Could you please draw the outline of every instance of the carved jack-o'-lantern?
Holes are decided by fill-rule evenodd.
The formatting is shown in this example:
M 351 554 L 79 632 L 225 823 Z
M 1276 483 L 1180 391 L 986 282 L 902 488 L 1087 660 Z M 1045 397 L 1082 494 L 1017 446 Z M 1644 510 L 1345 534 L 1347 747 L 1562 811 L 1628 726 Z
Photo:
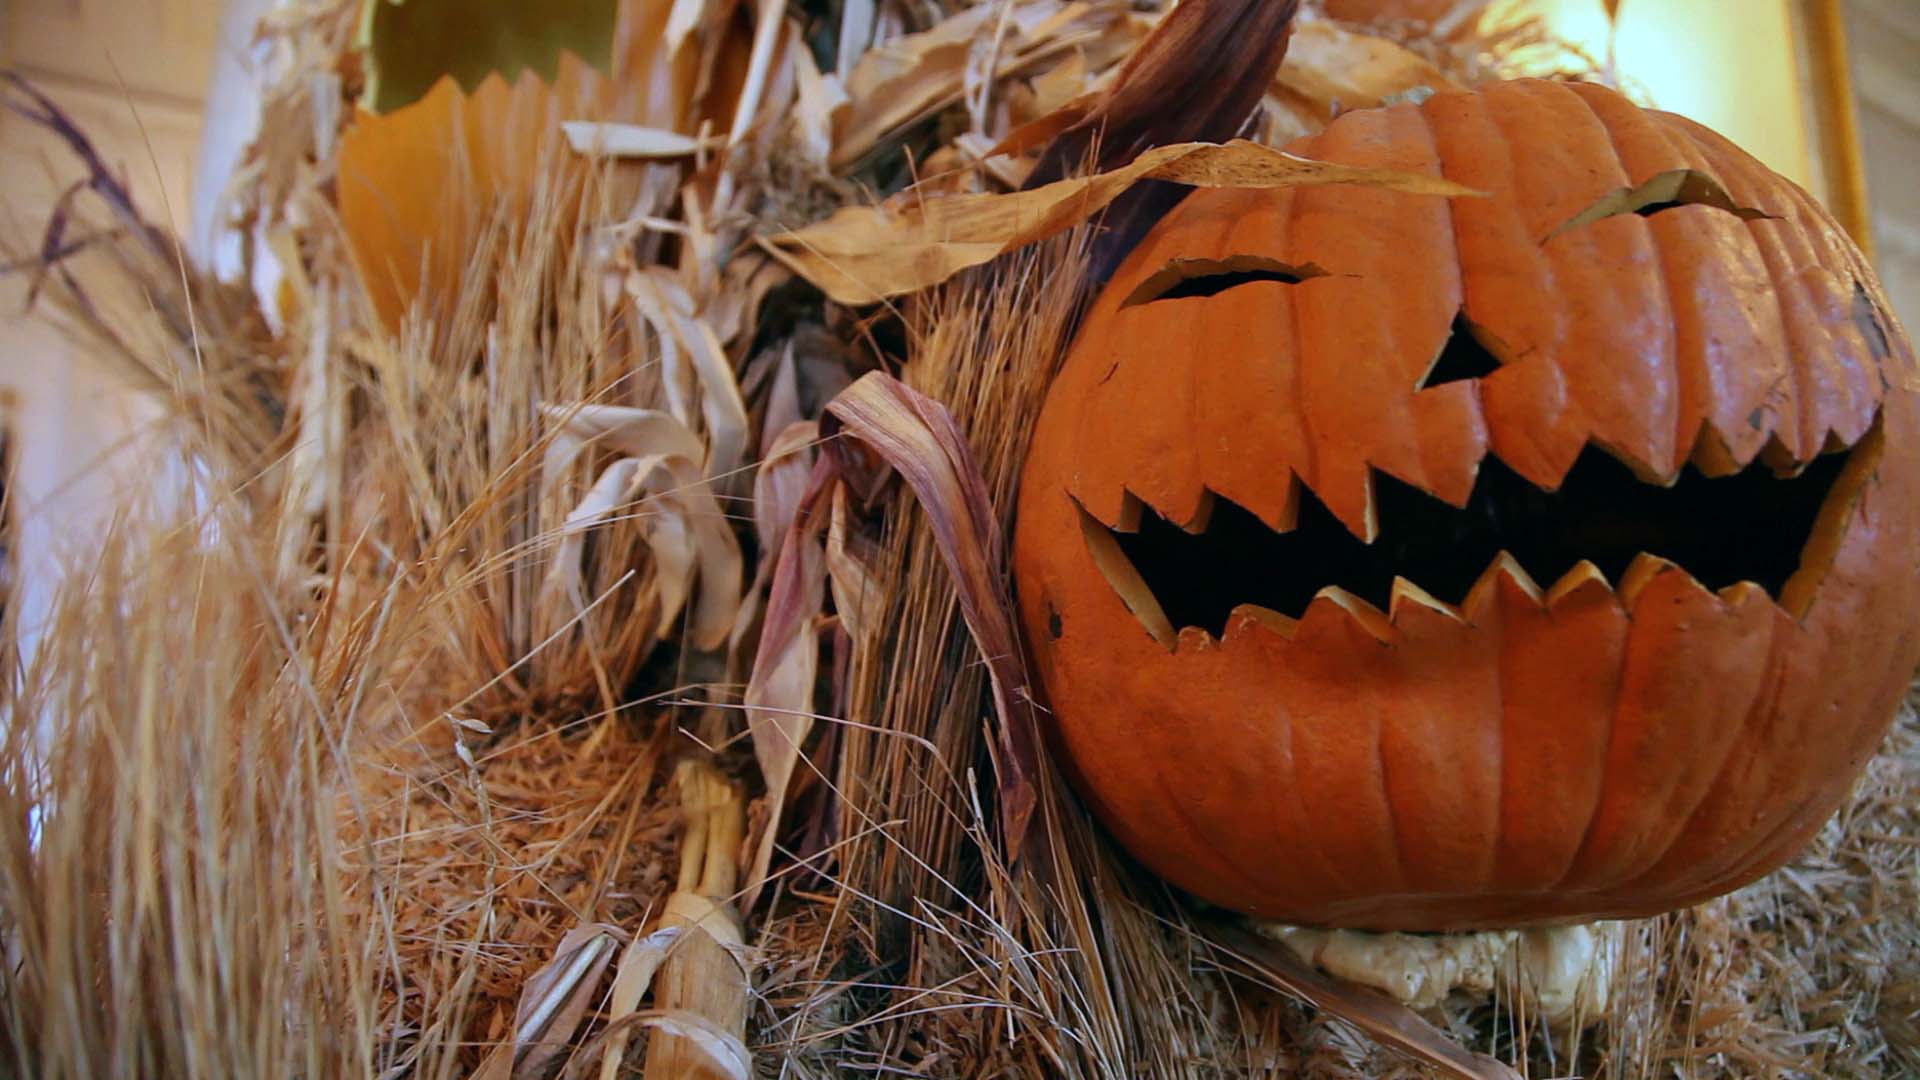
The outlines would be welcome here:
M 1354 186 L 1193 193 L 1142 242 L 1091 312 L 1040 418 L 1020 500 L 1015 565 L 1022 611 L 1071 772 L 1111 830 L 1153 870 L 1201 897 L 1259 916 L 1309 924 L 1424 930 L 1561 922 L 1667 911 L 1733 889 L 1787 860 L 1834 810 L 1883 735 L 1920 654 L 1920 496 L 1912 351 L 1865 260 L 1810 197 L 1710 131 L 1593 86 L 1521 81 L 1343 117 L 1293 151 L 1344 163 L 1435 171 L 1488 195 L 1447 200 Z

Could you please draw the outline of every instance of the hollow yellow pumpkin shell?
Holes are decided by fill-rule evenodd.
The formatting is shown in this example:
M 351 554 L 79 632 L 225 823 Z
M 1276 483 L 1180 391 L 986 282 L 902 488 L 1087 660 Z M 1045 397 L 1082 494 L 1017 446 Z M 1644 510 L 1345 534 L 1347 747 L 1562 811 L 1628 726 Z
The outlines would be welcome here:
M 605 75 L 565 53 L 551 85 L 528 69 L 511 83 L 494 74 L 466 95 L 450 77 L 443 78 L 417 102 L 381 115 L 360 111 L 343 136 L 338 155 L 337 202 L 344 232 L 377 314 L 390 329 L 416 301 L 450 305 L 482 231 L 497 213 L 504 222 L 524 221 L 539 178 L 555 154 L 584 170 L 586 159 L 569 158 L 559 125 L 568 120 L 623 122 L 676 131 L 686 130 L 698 80 L 699 48 L 667 40 L 671 4 L 623 0 L 613 46 L 613 70 Z

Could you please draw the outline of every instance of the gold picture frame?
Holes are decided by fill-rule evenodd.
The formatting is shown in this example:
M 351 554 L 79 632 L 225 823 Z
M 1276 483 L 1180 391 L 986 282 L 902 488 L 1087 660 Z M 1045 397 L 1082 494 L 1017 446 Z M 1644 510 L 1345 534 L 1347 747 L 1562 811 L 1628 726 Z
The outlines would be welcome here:
M 1796 15 L 1802 31 L 1813 146 L 1828 208 L 1870 260 L 1874 257 L 1872 212 L 1867 188 L 1866 171 L 1848 49 L 1844 0 L 1798 0 Z

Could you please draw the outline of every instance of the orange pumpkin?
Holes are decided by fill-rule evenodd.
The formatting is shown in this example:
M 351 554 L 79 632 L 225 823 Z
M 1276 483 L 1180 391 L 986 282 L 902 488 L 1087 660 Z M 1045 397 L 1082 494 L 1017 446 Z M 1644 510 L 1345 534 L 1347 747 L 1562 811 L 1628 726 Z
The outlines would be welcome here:
M 1015 562 L 1023 618 L 1055 719 L 1057 743 L 1088 800 L 1119 840 L 1166 879 L 1218 904 L 1292 923 L 1410 931 L 1512 926 L 1655 914 L 1726 892 L 1782 864 L 1828 819 L 1880 741 L 1920 656 L 1920 497 L 1912 350 L 1867 262 L 1809 196 L 1709 130 L 1590 85 L 1520 81 L 1344 117 L 1289 149 L 1316 159 L 1441 173 L 1488 196 L 1445 200 L 1357 186 L 1195 192 L 1136 248 L 1091 312 L 1040 417 L 1020 496 Z M 1620 192 L 1661 176 L 1684 183 L 1629 201 Z

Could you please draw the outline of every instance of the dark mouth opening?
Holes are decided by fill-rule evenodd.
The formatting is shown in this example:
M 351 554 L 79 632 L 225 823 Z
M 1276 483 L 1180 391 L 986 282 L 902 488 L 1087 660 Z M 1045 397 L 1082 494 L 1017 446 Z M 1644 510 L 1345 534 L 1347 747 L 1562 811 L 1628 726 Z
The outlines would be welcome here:
M 1404 578 L 1437 599 L 1457 605 L 1500 553 L 1507 552 L 1537 582 L 1548 586 L 1586 559 L 1617 585 L 1634 559 L 1642 552 L 1667 559 L 1714 591 L 1747 580 L 1758 584 L 1776 599 L 1795 572 L 1851 450 L 1820 455 L 1795 476 L 1783 477 L 1759 462 L 1730 476 L 1710 477 L 1689 465 L 1670 488 L 1646 483 L 1616 458 L 1589 446 L 1556 491 L 1543 491 L 1490 455 L 1482 464 L 1471 497 L 1461 509 L 1378 472 L 1373 475 L 1378 536 L 1371 545 L 1356 537 L 1302 484 L 1295 528 L 1277 533 L 1245 509 L 1217 496 L 1205 530 L 1194 535 L 1148 510 L 1136 532 L 1110 531 L 1174 628 L 1196 626 L 1221 637 L 1232 610 L 1250 603 L 1297 619 L 1320 590 L 1335 585 L 1387 611 L 1395 577 Z

